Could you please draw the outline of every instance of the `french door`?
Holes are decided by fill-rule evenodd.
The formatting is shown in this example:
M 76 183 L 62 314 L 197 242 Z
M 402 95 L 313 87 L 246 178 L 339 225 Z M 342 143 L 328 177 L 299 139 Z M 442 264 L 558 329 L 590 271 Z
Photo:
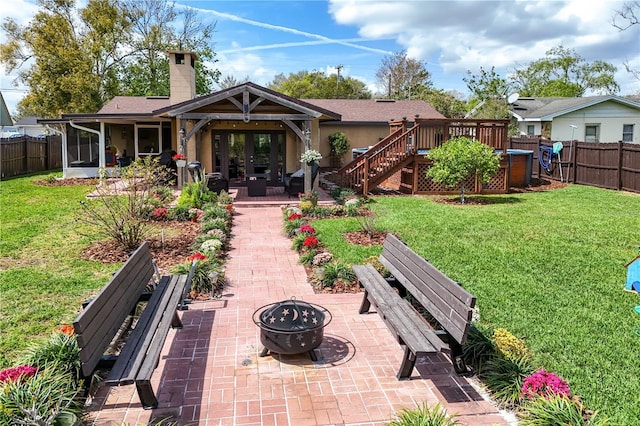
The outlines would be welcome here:
M 214 131 L 212 135 L 213 147 L 213 162 L 215 171 L 220 173 L 229 180 L 230 184 L 243 185 L 247 179 L 253 177 L 266 179 L 269 186 L 276 186 L 283 181 L 284 171 L 285 145 L 285 133 L 280 131 L 267 132 L 249 131 L 230 132 Z

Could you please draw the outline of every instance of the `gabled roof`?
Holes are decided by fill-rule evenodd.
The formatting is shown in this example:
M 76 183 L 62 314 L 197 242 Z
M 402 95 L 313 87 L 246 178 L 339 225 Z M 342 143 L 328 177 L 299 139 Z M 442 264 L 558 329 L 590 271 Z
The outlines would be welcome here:
M 431 106 L 425 102 L 420 100 L 397 100 L 375 99 L 306 99 L 306 102 L 329 110 L 334 111 L 342 116 L 341 122 L 347 122 L 368 123 L 375 122 L 387 124 L 391 120 L 397 120 L 405 117 L 412 122 L 416 114 L 421 118 L 446 118 Z
M 1 92 L 0 93 L 0 126 L 11 126 L 13 125 L 13 121 L 7 107 L 3 96 Z
M 192 113 L 210 113 L 214 112 L 231 113 L 237 113 L 242 112 L 243 104 L 247 101 L 250 114 L 272 114 L 283 107 L 297 113 L 324 119 L 340 120 L 340 115 L 334 112 L 286 95 L 250 82 L 246 82 L 236 86 L 189 100 L 154 111 L 154 115 L 167 115 L 171 117 Z
M 610 101 L 616 102 L 633 108 L 640 109 L 640 103 L 626 98 L 614 95 L 605 95 L 601 96 L 596 96 L 572 98 L 562 98 L 558 97 L 552 98 L 547 98 L 543 97 L 537 98 L 530 98 L 524 97 L 519 99 L 511 105 L 510 109 L 513 115 L 522 120 L 534 120 L 549 121 L 556 117 L 585 108 L 605 102 Z

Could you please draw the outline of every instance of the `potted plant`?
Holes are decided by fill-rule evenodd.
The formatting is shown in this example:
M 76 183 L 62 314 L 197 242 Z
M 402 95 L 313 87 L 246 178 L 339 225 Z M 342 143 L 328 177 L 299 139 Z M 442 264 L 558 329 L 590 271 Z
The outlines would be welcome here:
M 174 155 L 173 154 L 172 158 L 176 163 L 177 167 L 185 167 L 186 165 L 186 157 L 185 155 L 181 153 L 178 153 Z
M 341 167 L 342 163 L 342 159 L 344 154 L 348 152 L 350 146 L 348 140 L 343 132 L 337 132 L 329 135 L 330 154 L 332 165 L 333 166 Z
M 220 206 L 224 206 L 230 213 L 233 211 L 233 198 L 224 190 L 223 190 L 219 193 L 218 198 L 218 203 Z
M 303 211 L 308 210 L 317 206 L 318 198 L 318 193 L 313 190 L 304 193 L 300 193 L 299 196 L 300 203 L 300 207 Z
M 319 162 L 322 158 L 322 156 L 318 151 L 311 149 L 302 153 L 300 162 L 305 163 L 310 166 L 314 163 Z

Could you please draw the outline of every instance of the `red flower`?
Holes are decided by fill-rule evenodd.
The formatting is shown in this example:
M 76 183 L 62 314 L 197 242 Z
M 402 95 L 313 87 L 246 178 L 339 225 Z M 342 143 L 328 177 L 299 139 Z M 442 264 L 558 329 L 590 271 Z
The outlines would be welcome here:
M 314 248 L 318 246 L 318 241 L 316 237 L 310 236 L 308 238 L 307 236 L 303 242 L 303 244 L 304 246 L 310 249 Z
M 71 336 L 73 336 L 75 333 L 74 327 L 71 325 L 63 325 L 57 329 L 58 332 Z
M 36 367 L 28 365 L 17 366 L 19 367 L 8 368 L 0 371 L 0 383 L 10 381 L 17 382 L 23 379 L 28 378 L 34 376 L 38 369 Z
M 302 215 L 298 213 L 293 213 L 295 214 L 291 214 L 288 218 L 288 220 L 294 220 L 299 219 L 303 217 Z
M 168 215 L 168 209 L 167 209 L 163 207 L 157 207 L 152 213 L 152 217 L 153 217 L 158 220 L 163 219 Z
M 172 156 L 173 161 L 174 160 L 186 160 L 186 156 L 185 155 L 181 153 L 178 153 Z
M 310 225 L 306 224 L 301 226 L 300 225 L 299 232 L 303 233 L 312 234 L 316 234 L 316 230 Z
M 187 256 L 187 261 L 204 261 L 208 260 L 208 257 L 199 252 L 197 252 L 192 255 L 188 257 Z

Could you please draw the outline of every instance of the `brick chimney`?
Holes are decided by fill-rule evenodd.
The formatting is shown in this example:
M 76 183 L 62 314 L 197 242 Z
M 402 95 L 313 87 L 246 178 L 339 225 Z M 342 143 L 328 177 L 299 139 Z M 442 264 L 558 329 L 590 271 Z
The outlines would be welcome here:
M 197 54 L 193 52 L 181 51 L 168 51 L 169 59 L 170 91 L 170 101 L 172 105 L 193 99 L 196 95 L 195 72 L 195 63 L 198 59 Z

